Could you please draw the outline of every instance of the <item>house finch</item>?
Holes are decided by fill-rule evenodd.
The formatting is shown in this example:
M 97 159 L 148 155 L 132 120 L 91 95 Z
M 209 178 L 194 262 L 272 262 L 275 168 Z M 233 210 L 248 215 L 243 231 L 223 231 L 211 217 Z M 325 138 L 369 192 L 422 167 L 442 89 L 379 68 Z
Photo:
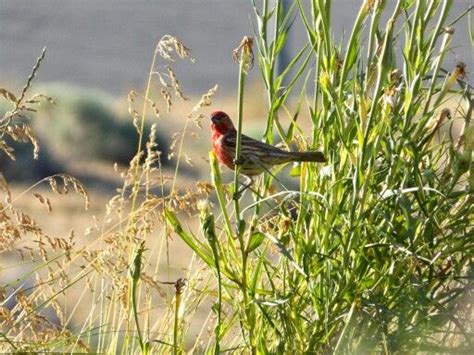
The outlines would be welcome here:
M 240 173 L 249 178 L 249 183 L 242 191 L 253 184 L 252 176 L 258 175 L 269 170 L 272 166 L 292 162 L 327 162 L 322 152 L 317 151 L 299 152 L 289 152 L 251 138 L 245 135 L 241 135 L 241 150 L 239 160 L 235 160 L 236 145 L 237 139 L 237 132 L 231 120 L 227 114 L 221 111 L 216 111 L 211 114 L 211 127 L 212 133 L 213 151 L 221 163 L 234 170 L 236 165 L 240 165 Z

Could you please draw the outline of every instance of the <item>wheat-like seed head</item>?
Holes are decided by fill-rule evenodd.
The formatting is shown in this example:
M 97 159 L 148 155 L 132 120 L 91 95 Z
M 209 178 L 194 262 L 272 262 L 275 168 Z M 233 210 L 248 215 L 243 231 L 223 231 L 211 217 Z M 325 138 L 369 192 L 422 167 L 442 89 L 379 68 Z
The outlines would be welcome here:
M 157 44 L 157 48 L 156 52 L 163 58 L 170 61 L 174 62 L 175 60 L 172 54 L 174 50 L 178 56 L 182 59 L 188 58 L 192 63 L 196 60 L 190 56 L 190 50 L 177 38 L 170 35 L 164 35 Z

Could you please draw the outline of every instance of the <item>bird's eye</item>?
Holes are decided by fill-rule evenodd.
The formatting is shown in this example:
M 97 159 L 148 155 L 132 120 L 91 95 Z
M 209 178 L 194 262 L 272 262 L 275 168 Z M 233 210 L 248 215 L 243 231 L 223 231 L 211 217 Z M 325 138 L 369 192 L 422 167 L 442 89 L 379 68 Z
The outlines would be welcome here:
M 212 122 L 216 123 L 216 124 L 220 122 L 222 118 L 222 115 L 216 115 L 211 118 L 212 120 Z
M 211 120 L 215 125 L 222 126 L 226 125 L 229 119 L 226 113 L 225 113 L 221 111 L 214 111 L 210 116 Z

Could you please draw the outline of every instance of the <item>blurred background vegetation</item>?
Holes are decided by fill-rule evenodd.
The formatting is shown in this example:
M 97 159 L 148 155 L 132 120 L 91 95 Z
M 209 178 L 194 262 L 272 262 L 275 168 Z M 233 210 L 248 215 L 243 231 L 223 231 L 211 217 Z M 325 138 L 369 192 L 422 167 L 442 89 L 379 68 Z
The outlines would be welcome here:
M 233 74 L 234 64 L 230 53 L 243 34 L 250 34 L 252 5 L 250 1 L 231 0 L 227 1 L 135 1 L 132 10 L 127 2 L 85 0 L 80 2 L 65 2 L 59 8 L 56 1 L 44 0 L 39 7 L 35 0 L 20 1 L 3 1 L 0 7 L 0 49 L 0 69 L 3 86 L 20 89 L 23 77 L 31 68 L 31 63 L 44 45 L 48 48 L 48 60 L 44 62 L 35 82 L 34 92 L 44 92 L 55 100 L 55 105 L 46 104 L 41 107 L 33 128 L 38 132 L 43 151 L 38 162 L 33 162 L 28 150 L 18 147 L 19 163 L 12 165 L 1 156 L 0 162 L 10 180 L 30 182 L 60 170 L 74 169 L 71 165 L 81 162 L 80 170 L 93 174 L 97 169 L 88 167 L 84 162 L 101 161 L 126 164 L 136 151 L 137 139 L 124 101 L 130 89 L 142 90 L 151 55 L 150 50 L 162 34 L 171 33 L 193 45 L 192 55 L 199 59 L 197 64 L 184 62 L 176 63 L 175 69 L 179 75 L 185 77 L 184 90 L 192 96 L 197 96 L 214 84 L 218 84 L 217 107 L 235 114 L 235 78 Z M 262 87 L 257 84 L 258 74 L 256 70 L 248 75 L 253 94 L 247 96 L 246 109 L 248 133 L 257 137 L 263 133 L 259 128 L 267 113 L 261 99 L 265 95 Z M 343 0 L 343 6 L 333 6 L 332 19 L 332 32 L 336 39 L 348 38 L 360 4 L 358 0 Z M 288 33 L 283 53 L 286 59 L 292 57 L 305 41 L 306 35 L 299 17 L 295 17 L 294 29 Z M 459 31 L 455 34 L 457 50 L 448 53 L 445 61 L 453 63 L 469 55 L 468 31 Z M 175 127 L 165 124 L 158 133 L 160 149 L 167 157 Z M 198 156 L 205 156 L 209 142 L 207 136 L 194 142 Z M 177 107 L 171 114 L 171 120 L 183 121 L 187 109 Z M 450 15 L 451 19 L 466 7 L 466 1 L 455 1 Z M 202 158 L 195 161 L 199 171 L 205 169 L 207 164 Z M 0 114 L 8 109 L 7 103 L 0 101 Z M 459 22 L 460 28 L 467 28 L 467 17 Z M 394 5 L 389 3 L 388 10 Z

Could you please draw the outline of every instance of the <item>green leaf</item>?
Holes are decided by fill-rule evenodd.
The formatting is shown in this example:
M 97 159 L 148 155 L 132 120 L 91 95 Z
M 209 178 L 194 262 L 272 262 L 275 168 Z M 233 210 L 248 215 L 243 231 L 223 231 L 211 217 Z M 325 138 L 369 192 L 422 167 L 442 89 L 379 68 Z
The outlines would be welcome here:
M 255 232 L 257 233 L 252 234 L 249 240 L 247 247 L 247 253 L 249 253 L 253 251 L 259 247 L 261 245 L 265 238 L 265 236 L 264 234 L 260 232 Z
M 269 301 L 259 300 L 255 300 L 256 303 L 267 306 L 272 307 L 279 306 L 288 302 L 289 300 L 289 298 L 285 298 L 287 299 L 277 299 Z
M 295 163 L 291 169 L 289 173 L 290 176 L 296 177 L 301 175 L 301 164 Z
M 184 231 L 181 224 L 175 214 L 169 209 L 165 209 L 165 215 L 166 219 L 169 224 L 173 229 L 176 234 L 178 234 L 185 243 L 206 263 L 210 266 L 215 267 L 214 262 L 212 256 L 212 252 L 210 249 L 191 234 Z

